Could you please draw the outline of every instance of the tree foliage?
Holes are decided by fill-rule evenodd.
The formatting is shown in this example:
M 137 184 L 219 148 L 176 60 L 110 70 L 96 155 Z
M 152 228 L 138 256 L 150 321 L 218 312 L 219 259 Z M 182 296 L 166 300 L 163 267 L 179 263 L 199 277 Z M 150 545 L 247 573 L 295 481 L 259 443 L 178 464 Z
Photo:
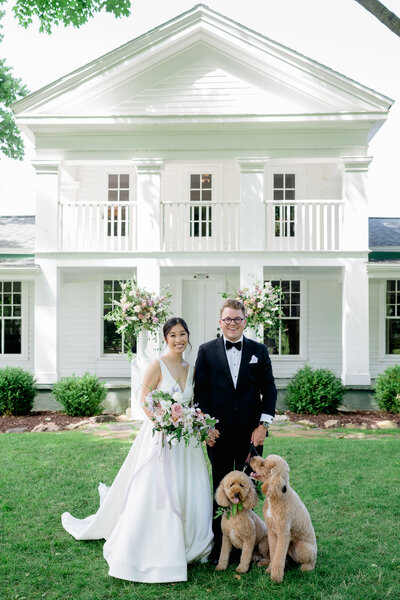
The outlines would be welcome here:
M 39 19 L 39 31 L 51 34 L 53 26 L 61 25 L 79 27 L 87 23 L 89 19 L 102 11 L 114 14 L 115 17 L 129 16 L 130 12 L 131 0 L 16 0 L 12 10 L 20 25 L 26 28 L 33 23 L 35 17 Z
M 14 102 L 28 93 L 27 89 L 22 83 L 20 79 L 13 77 L 11 68 L 6 63 L 5 59 L 0 59 L 0 150 L 5 156 L 16 159 L 22 159 L 24 152 L 23 142 L 20 135 L 20 131 L 15 122 L 13 114 L 9 106 Z M 0 22 L 0 43 L 3 39 L 2 26 Z M 0 11 L 0 20 L 4 15 L 4 11 Z

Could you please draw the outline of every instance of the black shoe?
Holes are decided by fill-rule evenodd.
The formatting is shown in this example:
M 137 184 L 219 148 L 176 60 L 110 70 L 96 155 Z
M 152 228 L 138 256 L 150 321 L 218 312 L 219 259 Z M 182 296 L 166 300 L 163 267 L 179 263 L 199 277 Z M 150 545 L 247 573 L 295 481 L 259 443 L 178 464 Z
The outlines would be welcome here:
M 208 561 L 211 565 L 215 566 L 217 565 L 219 561 L 220 549 L 215 549 L 215 547 L 214 547 L 209 556 Z

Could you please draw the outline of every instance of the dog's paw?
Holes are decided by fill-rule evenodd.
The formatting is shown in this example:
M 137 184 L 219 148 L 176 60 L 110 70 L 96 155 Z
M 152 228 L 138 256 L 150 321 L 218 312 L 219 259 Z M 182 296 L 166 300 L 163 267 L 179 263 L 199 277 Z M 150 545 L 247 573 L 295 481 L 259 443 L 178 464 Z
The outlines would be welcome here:
M 316 564 L 305 563 L 307 564 L 303 564 L 300 566 L 300 570 L 304 572 L 308 571 L 312 571 L 314 569 L 315 565 Z
M 216 571 L 222 571 L 226 570 L 227 567 L 223 565 L 218 564 L 215 568 Z
M 280 583 L 283 581 L 283 577 L 284 573 L 283 570 L 273 569 L 275 570 L 271 570 L 271 581 L 272 581 L 276 583 Z
M 261 567 L 266 566 L 268 566 L 270 561 L 266 558 L 262 558 L 257 562 L 257 566 Z
M 248 566 L 239 564 L 240 565 L 236 568 L 236 572 L 241 573 L 245 573 L 247 572 L 249 568 Z

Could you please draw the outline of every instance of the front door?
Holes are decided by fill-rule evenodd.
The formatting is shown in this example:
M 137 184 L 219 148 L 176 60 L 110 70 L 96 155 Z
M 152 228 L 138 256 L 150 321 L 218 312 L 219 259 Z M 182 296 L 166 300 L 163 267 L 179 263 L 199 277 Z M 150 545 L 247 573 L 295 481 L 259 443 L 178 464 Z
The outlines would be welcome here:
M 185 353 L 186 359 L 194 364 L 196 359 L 198 348 L 201 344 L 214 338 L 219 335 L 219 313 L 223 300 L 221 294 L 225 289 L 225 282 L 221 279 L 197 279 L 195 280 L 183 280 L 182 299 L 182 311 L 183 317 L 187 323 L 191 334 L 190 339 L 192 346 L 192 351 L 189 347 Z

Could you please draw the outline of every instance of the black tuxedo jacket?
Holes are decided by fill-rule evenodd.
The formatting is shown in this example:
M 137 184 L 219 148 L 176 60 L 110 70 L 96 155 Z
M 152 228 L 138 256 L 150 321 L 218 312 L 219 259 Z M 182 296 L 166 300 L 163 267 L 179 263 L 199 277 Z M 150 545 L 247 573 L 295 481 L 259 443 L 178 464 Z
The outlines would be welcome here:
M 196 362 L 194 394 L 194 401 L 199 404 L 201 409 L 220 421 L 215 427 L 221 432 L 221 439 L 224 434 L 238 434 L 249 435 L 259 425 L 261 413 L 266 413 L 274 417 L 277 394 L 268 351 L 265 345 L 243 337 L 243 343 L 240 366 L 236 389 L 234 386 L 229 367 L 224 346 L 224 339 L 222 336 L 200 346 Z

